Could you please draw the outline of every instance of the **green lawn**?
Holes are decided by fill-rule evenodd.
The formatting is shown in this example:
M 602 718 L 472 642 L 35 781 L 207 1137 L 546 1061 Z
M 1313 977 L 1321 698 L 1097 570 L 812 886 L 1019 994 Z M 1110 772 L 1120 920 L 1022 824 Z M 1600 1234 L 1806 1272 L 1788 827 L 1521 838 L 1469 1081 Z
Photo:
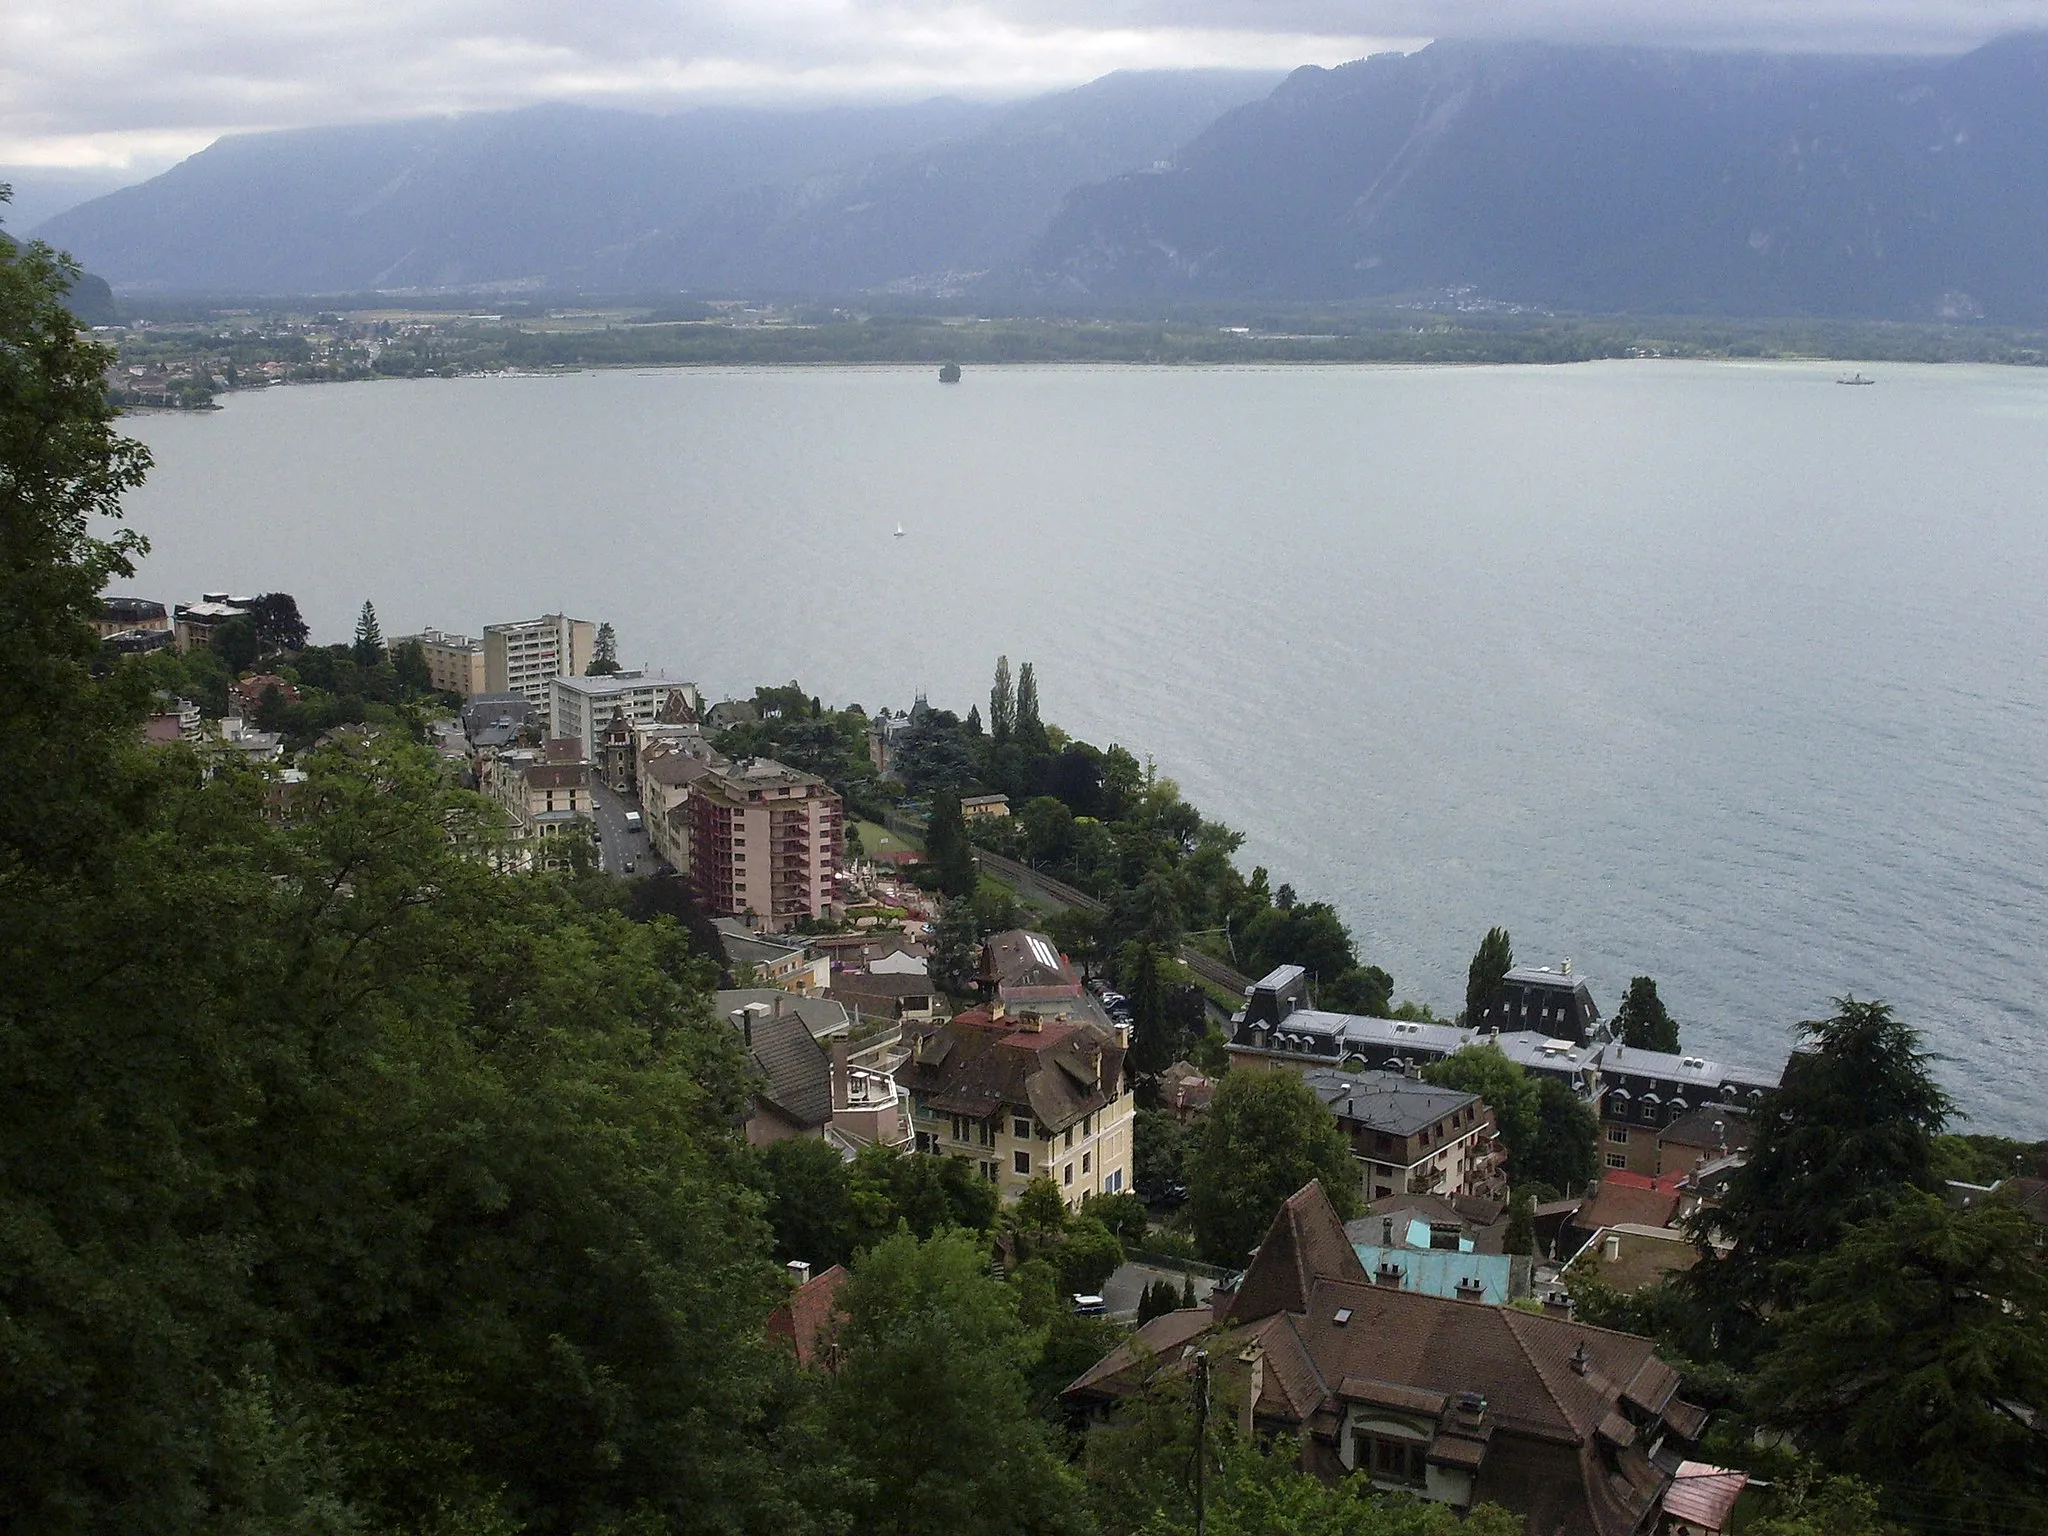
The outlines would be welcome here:
M 859 833 L 865 854 L 871 858 L 879 854 L 905 851 L 922 852 L 922 842 L 889 830 L 880 824 L 867 821 L 857 821 L 855 825 Z

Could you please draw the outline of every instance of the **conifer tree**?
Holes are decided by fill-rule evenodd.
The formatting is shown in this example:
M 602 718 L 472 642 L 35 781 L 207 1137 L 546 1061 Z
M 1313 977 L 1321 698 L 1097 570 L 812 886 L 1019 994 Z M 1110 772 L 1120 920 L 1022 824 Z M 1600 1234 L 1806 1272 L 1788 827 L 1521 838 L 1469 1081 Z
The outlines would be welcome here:
M 990 700 L 991 706 L 988 723 L 990 739 L 995 746 L 1002 746 L 1010 740 L 1016 726 L 1017 697 L 1012 685 L 1009 662 L 1006 655 L 998 657 Z
M 1505 928 L 1493 927 L 1485 935 L 1469 967 L 1464 1023 L 1474 1029 L 1480 1026 L 1485 1010 L 1498 992 L 1506 973 L 1514 964 L 1510 936 Z
M 1040 716 L 1038 691 L 1033 663 L 1024 662 L 1019 670 L 1016 689 L 1015 704 L 1014 733 L 1019 742 L 1028 748 L 1043 750 L 1049 744 Z
M 614 627 L 608 621 L 599 625 L 596 633 L 593 658 L 586 670 L 587 676 L 599 676 L 616 674 L 621 668 L 617 658 L 617 645 Z
M 360 612 L 353 638 L 353 656 L 358 666 L 367 668 L 375 665 L 383 656 L 383 644 L 379 622 L 372 602 L 366 599 Z

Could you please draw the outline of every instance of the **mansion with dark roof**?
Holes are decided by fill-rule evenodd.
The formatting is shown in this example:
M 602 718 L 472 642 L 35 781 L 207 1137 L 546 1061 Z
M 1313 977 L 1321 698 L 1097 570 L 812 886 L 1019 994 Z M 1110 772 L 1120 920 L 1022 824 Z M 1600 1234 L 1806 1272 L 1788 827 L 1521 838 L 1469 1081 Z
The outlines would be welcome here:
M 1197 1351 L 1206 1352 L 1215 1401 L 1232 1404 L 1254 1431 L 1296 1439 L 1305 1469 L 1332 1481 L 1362 1471 L 1377 1486 L 1464 1508 L 1492 1502 L 1524 1516 L 1531 1533 L 1622 1536 L 1657 1530 L 1676 1471 L 1704 1428 L 1706 1413 L 1678 1397 L 1679 1374 L 1657 1356 L 1650 1340 L 1547 1315 L 1374 1284 L 1320 1185 L 1312 1182 L 1282 1206 L 1235 1294 L 1220 1293 L 1211 1308 L 1181 1310 L 1153 1319 L 1066 1389 L 1062 1401 L 1094 1423 L 1112 1417 L 1120 1400 L 1149 1386 L 1190 1377 Z
M 1603 1167 L 1651 1175 L 1673 1171 L 1674 1153 L 1659 1144 L 1704 1109 L 1726 1116 L 1745 1116 L 1779 1085 L 1785 1069 L 1726 1062 L 1693 1052 L 1665 1053 L 1627 1047 L 1607 1035 L 1585 979 L 1564 971 L 1521 967 L 1511 972 L 1488 1015 L 1495 1025 L 1475 1027 L 1340 1014 L 1313 1008 L 1301 966 L 1280 966 L 1250 987 L 1227 1046 L 1233 1069 L 1410 1073 L 1469 1046 L 1491 1044 L 1530 1072 L 1564 1081 L 1600 1114 Z

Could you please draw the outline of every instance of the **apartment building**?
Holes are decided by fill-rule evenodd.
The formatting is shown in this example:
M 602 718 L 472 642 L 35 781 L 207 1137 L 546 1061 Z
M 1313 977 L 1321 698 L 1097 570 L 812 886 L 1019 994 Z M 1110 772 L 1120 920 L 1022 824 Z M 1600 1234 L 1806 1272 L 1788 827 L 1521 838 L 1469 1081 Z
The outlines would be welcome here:
M 1467 1021 L 1479 1027 L 1507 1032 L 1531 1031 L 1581 1044 L 1594 1037 L 1601 1017 L 1585 979 L 1575 975 L 1568 958 L 1557 971 L 1549 967 L 1517 966 L 1507 971 L 1497 992 L 1486 1004 L 1479 1019 Z
M 491 691 L 486 688 L 485 644 L 482 639 L 430 629 L 388 641 L 388 649 L 394 657 L 409 643 L 418 642 L 425 657 L 431 688 L 466 699 Z
M 735 763 L 718 762 L 688 785 L 680 808 L 688 845 L 687 874 L 714 916 L 752 916 L 766 930 L 782 929 L 804 916 L 825 917 L 835 897 L 835 878 L 843 860 L 843 819 L 840 799 L 822 780 L 765 758 Z
M 251 598 L 234 599 L 227 592 L 207 592 L 198 603 L 176 605 L 173 616 L 173 629 L 176 649 L 182 653 L 211 644 L 214 629 L 231 619 L 248 616 L 255 600 Z
M 600 739 L 615 713 L 631 725 L 653 724 L 671 712 L 672 699 L 694 716 L 701 704 L 695 685 L 655 672 L 629 670 L 602 676 L 562 675 L 551 677 L 548 710 L 552 735 L 581 740 L 586 756 L 596 759 Z
M 134 633 L 168 633 L 171 628 L 171 621 L 164 604 L 152 600 L 117 596 L 102 598 L 101 612 L 94 622 L 96 631 L 101 639 Z
M 1088 1022 L 1048 1020 L 1036 1014 L 1008 1015 L 998 1003 L 926 1025 L 906 1025 L 904 1038 L 911 1051 L 895 1075 L 910 1096 L 917 1151 L 966 1159 L 1010 1201 L 1039 1176 L 1053 1179 L 1070 1205 L 1090 1193 L 1116 1193 L 1131 1188 L 1135 1100 L 1125 1079 L 1126 1035 L 1107 1034 Z
M 1504 1151 L 1497 1142 L 1492 1111 L 1474 1094 L 1430 1085 L 1392 1072 L 1350 1073 L 1324 1068 L 1306 1072 L 1304 1081 L 1333 1112 L 1361 1169 L 1361 1194 L 1371 1202 L 1404 1195 L 1479 1196 L 1498 1199 L 1505 1197 Z
M 1603 1092 L 1600 1099 L 1601 1147 L 1605 1169 L 1655 1176 L 1664 1170 L 1663 1134 L 1697 1111 L 1709 1107 L 1724 1116 L 1747 1116 L 1780 1084 L 1785 1070 L 1726 1063 L 1690 1053 L 1667 1053 L 1627 1047 L 1618 1041 L 1605 1046 L 1600 1065 Z
M 575 846 L 590 842 L 594 828 L 590 765 L 574 740 L 550 739 L 542 747 L 503 750 L 489 763 L 486 792 L 509 812 L 511 825 L 506 864 L 515 869 L 556 869 L 569 867 Z
M 552 700 L 551 683 L 558 676 L 582 676 L 595 654 L 596 624 L 552 613 L 529 621 L 486 626 L 483 632 L 486 693 L 513 692 L 533 701 L 547 723 Z

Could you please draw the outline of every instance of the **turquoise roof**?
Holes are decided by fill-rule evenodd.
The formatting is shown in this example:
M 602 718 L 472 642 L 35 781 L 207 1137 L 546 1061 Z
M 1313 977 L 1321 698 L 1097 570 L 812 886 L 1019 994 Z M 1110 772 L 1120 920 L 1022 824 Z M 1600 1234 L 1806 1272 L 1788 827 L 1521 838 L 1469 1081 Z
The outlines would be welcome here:
M 1428 1224 L 1416 1221 L 1408 1231 L 1421 1231 L 1423 1247 L 1354 1244 L 1355 1250 L 1368 1273 L 1376 1277 L 1383 1260 L 1404 1270 L 1403 1289 L 1447 1299 L 1458 1299 L 1457 1286 L 1460 1280 L 1477 1279 L 1481 1288 L 1480 1300 L 1493 1305 L 1505 1305 L 1510 1298 L 1512 1258 L 1506 1255 L 1486 1255 L 1470 1252 L 1470 1240 L 1462 1240 L 1460 1251 L 1427 1248 Z

